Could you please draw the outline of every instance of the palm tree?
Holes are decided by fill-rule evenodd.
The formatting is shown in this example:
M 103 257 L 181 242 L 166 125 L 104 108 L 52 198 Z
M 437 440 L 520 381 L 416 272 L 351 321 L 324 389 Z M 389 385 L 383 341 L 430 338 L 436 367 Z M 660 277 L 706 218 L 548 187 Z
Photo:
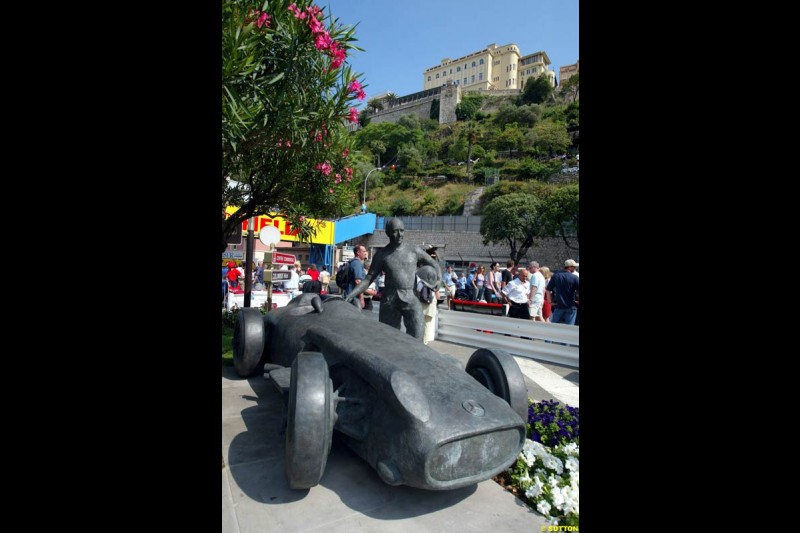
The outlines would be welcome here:
M 383 102 L 383 98 L 370 98 L 367 103 L 367 107 L 372 110 L 373 113 L 383 110 L 384 107 Z
M 472 160 L 471 160 L 473 144 L 477 142 L 483 135 L 483 129 L 481 124 L 473 120 L 469 120 L 466 124 L 464 132 L 468 144 L 467 148 L 466 169 L 466 175 L 469 180 L 470 176 L 470 171 Z

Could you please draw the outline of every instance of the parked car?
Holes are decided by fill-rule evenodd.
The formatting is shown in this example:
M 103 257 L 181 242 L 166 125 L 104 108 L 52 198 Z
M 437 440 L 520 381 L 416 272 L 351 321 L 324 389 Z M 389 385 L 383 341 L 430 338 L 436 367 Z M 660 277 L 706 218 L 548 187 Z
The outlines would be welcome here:
M 234 367 L 242 377 L 266 371 L 265 376 L 287 396 L 285 470 L 291 489 L 306 489 L 318 484 L 323 476 L 334 430 L 350 448 L 372 466 L 385 483 L 437 490 L 454 489 L 486 480 L 506 469 L 519 455 L 526 435 L 527 391 L 522 374 L 514 358 L 502 350 L 477 349 L 463 369 L 458 359 L 437 352 L 402 331 L 369 318 L 341 298 L 307 293 L 300 295 L 284 307 L 263 315 L 255 309 L 241 309 L 234 329 Z

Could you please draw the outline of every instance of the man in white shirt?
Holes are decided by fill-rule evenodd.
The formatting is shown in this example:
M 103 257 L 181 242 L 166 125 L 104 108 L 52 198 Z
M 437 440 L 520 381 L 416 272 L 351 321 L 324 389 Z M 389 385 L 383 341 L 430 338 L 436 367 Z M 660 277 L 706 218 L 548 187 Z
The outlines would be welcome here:
M 528 276 L 527 270 L 523 268 L 518 268 L 518 277 L 511 280 L 501 291 L 504 301 L 510 305 L 508 313 L 508 316 L 513 318 L 530 319 L 530 315 L 528 309 L 530 289 L 530 285 L 527 280 Z
M 289 271 L 291 276 L 289 280 L 285 281 L 283 287 L 285 292 L 289 293 L 291 299 L 299 290 L 299 276 L 295 268 L 290 268 Z
M 542 313 L 542 308 L 544 301 L 544 293 L 546 282 L 543 276 L 539 270 L 539 266 L 538 262 L 534 261 L 529 264 L 531 290 L 530 295 L 529 313 L 531 318 L 535 321 L 544 321 Z

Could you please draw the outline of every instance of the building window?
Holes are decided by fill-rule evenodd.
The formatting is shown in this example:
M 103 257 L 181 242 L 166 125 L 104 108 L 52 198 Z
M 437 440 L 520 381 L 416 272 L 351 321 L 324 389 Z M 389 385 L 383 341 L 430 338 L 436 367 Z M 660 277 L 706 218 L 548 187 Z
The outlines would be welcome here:
M 427 78 L 427 81 L 431 81 L 431 77 L 430 74 Z
M 438 78 L 440 77 L 438 73 L 436 75 L 436 79 L 440 79 Z
M 475 75 L 472 75 L 471 78 L 471 83 L 474 83 L 475 81 Z
M 449 74 L 452 74 L 453 72 L 452 68 L 449 69 Z
M 465 71 L 468 67 L 467 63 L 465 63 L 464 67 Z
M 443 77 L 447 75 L 447 71 L 445 70 L 443 70 L 442 75 Z
M 465 76 L 463 79 L 463 84 L 466 85 L 467 83 L 467 79 Z
M 461 71 L 461 67 L 459 65 L 456 70 L 458 71 L 456 72 L 460 72 Z
M 483 77 L 482 78 L 482 73 L 481 71 L 478 75 L 478 80 L 481 81 L 482 81 Z
M 473 60 L 471 66 L 474 67 L 476 66 L 476 62 L 474 61 Z
M 484 59 L 481 58 L 479 61 L 479 64 L 482 65 L 484 64 Z

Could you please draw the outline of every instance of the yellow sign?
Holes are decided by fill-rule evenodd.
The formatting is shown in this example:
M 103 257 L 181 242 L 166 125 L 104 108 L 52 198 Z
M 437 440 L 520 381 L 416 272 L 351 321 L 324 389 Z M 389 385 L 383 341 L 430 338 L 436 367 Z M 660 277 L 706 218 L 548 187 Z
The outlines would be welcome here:
M 254 230 L 256 234 L 265 226 L 271 225 L 277 228 L 281 232 L 281 241 L 299 241 L 298 235 L 299 231 L 291 226 L 291 225 L 285 218 L 278 216 L 274 217 L 266 215 L 260 215 L 255 217 Z M 310 242 L 314 244 L 325 244 L 330 245 L 334 244 L 334 222 L 330 221 L 311 219 L 310 218 L 306 221 L 311 225 L 313 234 Z M 238 207 L 229 207 L 226 208 L 226 216 L 229 216 L 238 210 Z M 242 234 L 247 235 L 248 220 L 242 221 Z

